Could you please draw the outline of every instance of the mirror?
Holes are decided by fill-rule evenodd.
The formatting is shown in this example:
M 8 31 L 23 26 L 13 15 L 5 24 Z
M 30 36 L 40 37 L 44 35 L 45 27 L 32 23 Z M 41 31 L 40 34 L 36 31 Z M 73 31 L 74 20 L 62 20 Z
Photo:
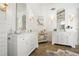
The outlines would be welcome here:
M 16 6 L 16 17 L 17 15 L 16 20 L 16 29 L 17 33 L 20 33 L 26 31 L 26 4 L 24 3 L 17 3 Z
M 26 29 L 26 15 L 23 15 L 22 18 L 22 30 L 25 31 Z

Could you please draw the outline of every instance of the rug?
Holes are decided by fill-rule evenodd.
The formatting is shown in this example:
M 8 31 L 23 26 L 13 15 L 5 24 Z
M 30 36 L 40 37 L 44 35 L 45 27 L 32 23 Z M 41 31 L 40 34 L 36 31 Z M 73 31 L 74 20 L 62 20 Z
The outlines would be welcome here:
M 76 53 L 71 51 L 67 50 L 58 49 L 57 51 L 53 51 L 47 50 L 47 52 L 46 50 L 47 56 L 79 56 L 79 54 Z

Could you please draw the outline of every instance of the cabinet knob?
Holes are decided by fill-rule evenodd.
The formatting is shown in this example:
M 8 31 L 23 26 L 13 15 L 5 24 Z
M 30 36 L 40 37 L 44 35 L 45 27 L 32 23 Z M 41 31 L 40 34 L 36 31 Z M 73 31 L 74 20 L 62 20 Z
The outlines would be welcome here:
M 10 40 L 10 37 L 8 37 L 8 40 Z

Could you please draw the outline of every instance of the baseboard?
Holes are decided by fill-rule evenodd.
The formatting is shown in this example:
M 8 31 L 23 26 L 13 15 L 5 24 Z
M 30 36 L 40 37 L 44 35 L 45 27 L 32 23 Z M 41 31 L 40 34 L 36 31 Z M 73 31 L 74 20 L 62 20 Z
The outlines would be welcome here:
M 76 45 L 76 48 L 79 48 L 79 45 Z
M 69 47 L 71 47 L 72 49 L 72 47 L 68 45 L 60 44 L 55 43 L 54 45 L 64 46 Z

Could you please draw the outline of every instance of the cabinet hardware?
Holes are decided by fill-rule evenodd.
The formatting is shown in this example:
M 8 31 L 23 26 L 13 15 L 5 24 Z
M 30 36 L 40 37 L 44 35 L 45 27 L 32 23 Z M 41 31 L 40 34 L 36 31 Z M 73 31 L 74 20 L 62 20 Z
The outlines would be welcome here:
M 8 37 L 8 40 L 10 40 L 10 37 Z

